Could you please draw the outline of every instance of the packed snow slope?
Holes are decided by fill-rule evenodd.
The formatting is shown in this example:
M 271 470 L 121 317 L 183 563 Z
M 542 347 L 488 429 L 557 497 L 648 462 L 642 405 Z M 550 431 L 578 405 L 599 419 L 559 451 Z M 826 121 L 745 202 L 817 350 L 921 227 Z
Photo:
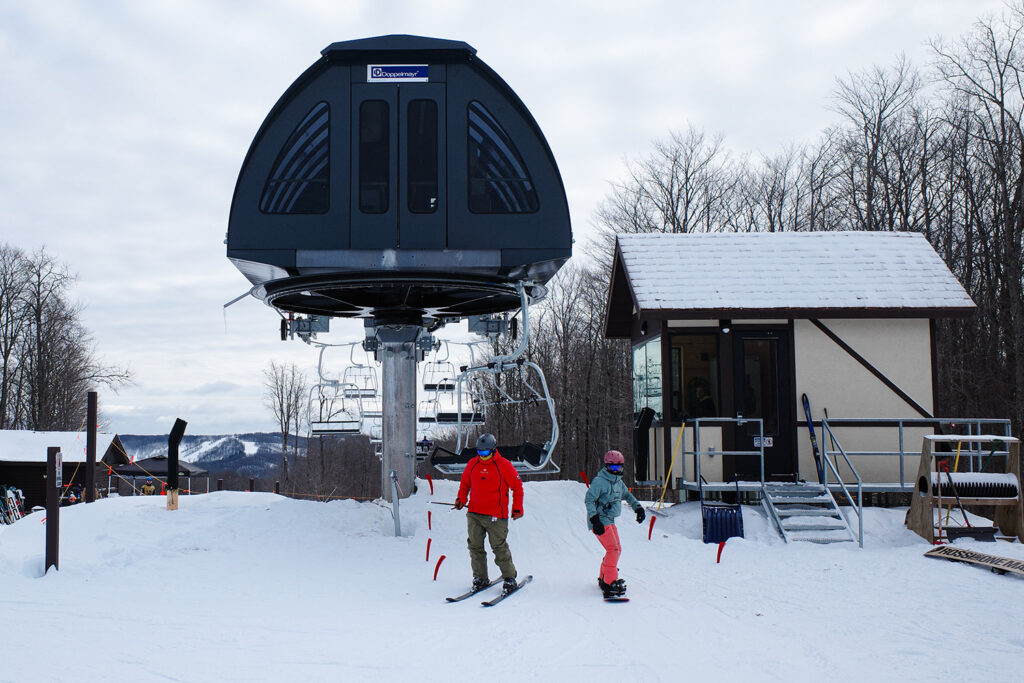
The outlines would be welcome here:
M 418 494 L 400 503 L 403 537 L 395 537 L 390 509 L 373 503 L 299 501 L 262 493 L 223 492 L 182 498 L 179 511 L 166 511 L 164 497 L 111 499 L 62 509 L 60 571 L 43 575 L 44 527 L 40 511 L 0 531 L 0 680 L 229 681 L 297 680 L 470 681 L 819 681 L 829 678 L 888 681 L 1020 681 L 1024 649 L 1024 578 L 923 557 L 929 545 L 903 527 L 904 510 L 866 509 L 866 546 L 784 544 L 757 508 L 744 508 L 746 539 L 731 539 L 716 565 L 716 546 L 701 543 L 699 504 L 678 505 L 656 523 L 651 537 L 626 509 L 618 522 L 625 552 L 619 564 L 632 602 L 604 604 L 595 583 L 602 550 L 584 523 L 584 485 L 571 482 L 526 483 L 526 516 L 511 526 L 510 543 L 520 575 L 534 574 L 534 582 L 494 608 L 482 608 L 478 598 L 448 605 L 443 597 L 464 592 L 470 580 L 464 514 L 430 502 L 455 500 L 455 482 L 436 482 L 433 497 L 421 479 Z M 963 543 L 985 553 L 1024 559 L 1024 545 Z M 447 556 L 433 581 L 436 559 Z

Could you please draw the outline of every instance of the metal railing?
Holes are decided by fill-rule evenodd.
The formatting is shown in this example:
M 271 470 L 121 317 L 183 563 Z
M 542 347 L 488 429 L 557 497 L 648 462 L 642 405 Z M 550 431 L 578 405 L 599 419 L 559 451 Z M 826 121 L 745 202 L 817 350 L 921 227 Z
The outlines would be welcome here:
M 843 418 L 825 418 L 821 420 L 822 429 L 822 441 L 821 445 L 823 456 L 827 461 L 829 456 L 841 455 L 849 462 L 849 457 L 899 457 L 899 491 L 911 491 L 914 485 L 906 483 L 905 470 L 905 459 L 908 454 L 917 459 L 920 455 L 920 447 L 912 447 L 911 451 L 906 450 L 906 428 L 932 428 L 939 431 L 946 429 L 952 432 L 958 429 L 965 429 L 968 437 L 994 433 L 990 431 L 982 432 L 983 428 L 991 429 L 995 427 L 1002 432 L 1001 436 L 1011 436 L 1010 421 L 1005 419 L 985 418 L 917 418 L 895 419 Z M 867 450 L 845 450 L 840 446 L 837 450 L 829 449 L 824 439 L 826 429 L 833 444 L 839 445 L 832 428 L 850 428 L 897 428 L 898 446 L 896 450 L 871 451 Z M 976 442 L 962 453 L 962 457 L 967 457 L 969 470 L 973 472 L 980 469 L 982 456 L 989 454 Z
M 759 418 L 727 417 L 694 418 L 692 425 L 694 436 L 694 449 L 690 451 L 682 450 L 682 480 L 686 481 L 686 457 L 692 455 L 694 460 L 694 482 L 699 482 L 701 478 L 700 466 L 701 456 L 705 455 L 758 456 L 760 464 L 760 473 L 759 482 L 763 486 L 765 480 L 763 419 Z M 757 423 L 759 436 L 755 437 L 755 443 L 759 445 L 757 450 L 701 450 L 700 445 L 700 429 L 702 425 L 715 424 L 733 424 L 741 426 L 747 423 Z
M 863 497 L 863 483 L 861 477 L 832 431 L 827 419 L 822 421 L 821 443 L 824 449 L 826 432 L 837 450 L 833 451 L 824 450 L 823 459 L 826 467 L 822 468 L 823 474 L 823 484 L 827 493 L 829 490 L 828 475 L 829 469 L 833 473 L 843 493 L 858 516 L 858 537 L 859 547 L 864 548 Z M 857 498 L 855 502 L 838 470 L 838 455 L 842 455 L 843 459 L 856 480 Z M 833 460 L 828 459 L 831 453 Z M 902 444 L 902 430 L 901 432 L 901 446 Z

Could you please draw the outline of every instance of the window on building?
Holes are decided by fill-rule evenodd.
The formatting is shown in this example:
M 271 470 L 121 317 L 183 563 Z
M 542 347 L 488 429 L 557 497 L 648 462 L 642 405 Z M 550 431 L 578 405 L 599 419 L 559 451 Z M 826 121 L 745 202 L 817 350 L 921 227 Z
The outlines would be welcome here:
M 287 139 L 273 166 L 264 188 L 260 201 L 260 211 L 271 214 L 321 214 L 329 211 L 329 105 L 325 102 L 320 102 L 311 109 Z
M 437 210 L 438 196 L 438 108 L 435 100 L 418 99 L 410 101 L 407 114 L 408 160 L 408 208 L 411 213 L 432 213 Z
M 670 357 L 671 366 L 669 387 L 673 420 L 691 420 L 695 418 L 720 416 L 720 403 L 719 398 L 717 336 L 713 334 L 673 335 Z
M 359 104 L 359 147 L 358 151 L 359 175 L 359 202 L 360 212 L 374 214 L 387 212 L 389 207 L 389 185 L 390 151 L 389 128 L 389 103 L 382 100 L 366 100 Z
M 634 417 L 646 406 L 655 411 L 657 420 L 662 418 L 662 379 L 661 356 L 661 339 L 657 338 L 633 347 L 633 389 Z
M 538 198 L 530 176 L 511 138 L 488 110 L 479 102 L 471 101 L 468 110 L 468 128 L 469 210 L 475 213 L 531 213 L 538 209 Z

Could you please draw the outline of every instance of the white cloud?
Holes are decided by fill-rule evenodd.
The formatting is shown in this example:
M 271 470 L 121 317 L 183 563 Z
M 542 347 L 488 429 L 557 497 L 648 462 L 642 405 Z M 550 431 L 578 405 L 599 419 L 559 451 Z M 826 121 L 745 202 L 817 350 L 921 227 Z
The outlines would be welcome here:
M 166 432 L 177 415 L 189 421 L 191 434 L 274 429 L 261 398 L 262 371 L 273 358 L 315 370 L 316 353 L 298 342 L 278 342 L 276 314 L 249 300 L 224 311 L 222 305 L 249 287 L 226 259 L 222 245 L 235 178 L 254 134 L 279 95 L 331 42 L 391 33 L 409 33 L 464 40 L 518 92 L 546 133 L 566 184 L 578 247 L 591 235 L 593 211 L 623 169 L 622 159 L 647 153 L 651 140 L 690 123 L 725 134 L 732 150 L 773 153 L 792 141 L 812 140 L 835 116 L 826 107 L 835 77 L 894 59 L 900 51 L 923 64 L 924 41 L 938 33 L 959 36 L 978 15 L 1002 8 L 1000 0 L 967 3 L 950 0 L 815 2 L 804 0 L 717 3 L 636 1 L 483 3 L 455 0 L 438 3 L 311 0 L 286 3 L 166 0 L 93 3 L 76 0 L 0 4 L 0 239 L 30 250 L 43 244 L 80 275 L 77 294 L 87 305 L 85 320 L 104 359 L 133 367 L 137 382 L 116 394 L 103 392 L 103 409 L 117 432 Z M 351 340 L 361 336 L 358 324 L 341 325 Z M 201 390 L 225 382 L 223 396 Z

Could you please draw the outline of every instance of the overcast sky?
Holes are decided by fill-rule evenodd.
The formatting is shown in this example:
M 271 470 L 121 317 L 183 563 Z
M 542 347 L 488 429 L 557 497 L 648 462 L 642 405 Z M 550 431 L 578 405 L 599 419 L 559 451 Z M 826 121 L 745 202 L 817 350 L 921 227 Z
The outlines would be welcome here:
M 30 251 L 43 245 L 79 276 L 75 292 L 102 359 L 133 369 L 136 383 L 117 392 L 101 392 L 101 411 L 112 432 L 166 434 L 177 416 L 189 422 L 188 434 L 214 434 L 277 429 L 262 401 L 262 372 L 272 360 L 297 363 L 315 375 L 316 351 L 300 342 L 279 342 L 277 314 L 251 297 L 223 311 L 223 304 L 247 290 L 249 284 L 225 257 L 224 237 L 234 184 L 245 153 L 260 124 L 282 92 L 332 42 L 399 32 L 465 41 L 515 89 L 537 120 L 556 156 L 568 194 L 577 247 L 592 234 L 594 210 L 624 169 L 623 160 L 647 154 L 653 140 L 690 124 L 725 135 L 728 146 L 739 153 L 772 154 L 789 144 L 812 141 L 836 118 L 827 105 L 837 77 L 906 55 L 918 66 L 928 63 L 928 38 L 961 36 L 980 15 L 1002 11 L 997 0 L 728 1 L 574 0 L 386 2 L 382 0 L 144 0 L 1 0 L 0 5 L 0 240 Z M 336 323 L 326 341 L 356 340 L 361 326 Z

